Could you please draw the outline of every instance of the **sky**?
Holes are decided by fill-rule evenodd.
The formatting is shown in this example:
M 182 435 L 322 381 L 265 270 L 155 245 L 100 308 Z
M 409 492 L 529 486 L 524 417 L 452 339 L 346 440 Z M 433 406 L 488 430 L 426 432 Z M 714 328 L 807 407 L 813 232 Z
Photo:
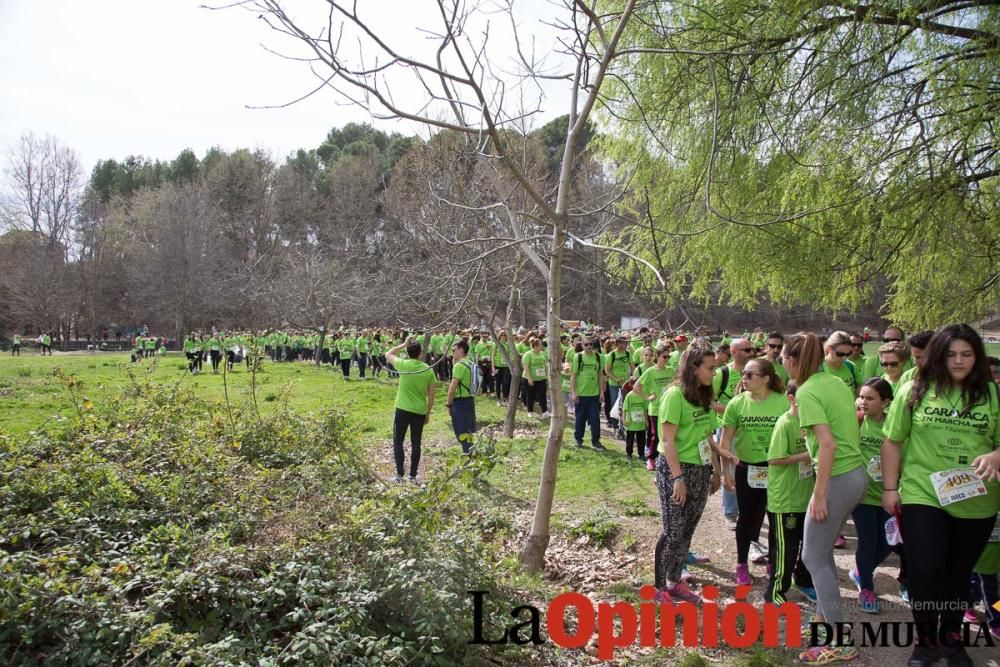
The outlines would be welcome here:
M 316 80 L 306 64 L 270 54 L 264 47 L 291 55 L 303 55 L 296 43 L 270 30 L 256 15 L 239 8 L 213 12 L 190 0 L 0 0 L 0 147 L 5 153 L 22 133 L 49 134 L 78 153 L 88 175 L 98 160 L 138 155 L 169 161 L 187 147 L 200 156 L 210 147 L 266 149 L 280 159 L 298 148 L 317 148 L 330 129 L 351 122 L 369 122 L 386 131 L 427 134 L 416 125 L 374 120 L 369 114 L 325 90 L 285 109 L 247 108 L 286 104 L 316 87 Z M 427 7 L 414 0 L 361 0 L 358 6 L 379 21 L 394 45 L 418 52 L 432 43 L 415 27 L 428 20 Z M 566 94 L 550 87 L 536 126 L 566 112 Z M 306 26 L 323 26 L 326 16 L 308 13 L 326 4 L 318 0 L 290 0 Z M 504 39 L 502 26 L 496 18 L 493 29 L 497 46 L 509 59 L 512 48 Z M 400 99 L 414 98 L 421 93 L 401 81 L 394 89 Z M 539 51 L 551 50 L 551 37 L 535 44 Z

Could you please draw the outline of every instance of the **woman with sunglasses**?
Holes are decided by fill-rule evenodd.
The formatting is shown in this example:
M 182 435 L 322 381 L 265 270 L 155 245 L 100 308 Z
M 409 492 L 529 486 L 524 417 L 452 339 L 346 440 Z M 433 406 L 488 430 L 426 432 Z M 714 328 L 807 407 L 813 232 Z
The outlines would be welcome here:
M 893 392 L 897 390 L 907 362 L 910 357 L 910 351 L 908 347 L 900 342 L 894 342 L 882 344 L 878 349 L 879 364 L 882 370 L 881 378 L 888 382 Z
M 735 489 L 739 510 L 736 527 L 737 562 L 734 581 L 739 585 L 752 585 L 748 563 L 750 544 L 758 540 L 767 507 L 768 450 L 775 425 L 781 415 L 788 411 L 789 401 L 782 391 L 784 387 L 772 363 L 763 358 L 748 361 L 742 373 L 742 386 L 744 390 L 728 402 L 722 420 L 723 431 L 721 449 L 726 452 L 734 451 L 738 461 L 735 468 L 735 482 L 728 466 L 725 467 L 723 482 L 727 489 Z
M 908 665 L 914 667 L 934 664 L 943 654 L 949 665 L 973 665 L 963 647 L 954 641 L 960 631 L 972 569 L 989 540 L 1000 504 L 1000 485 L 996 481 L 996 451 L 1000 444 L 1000 398 L 990 379 L 983 342 L 975 330 L 964 324 L 952 324 L 939 329 L 930 340 L 913 382 L 903 384 L 890 409 L 885 426 L 886 438 L 881 450 L 883 484 L 882 507 L 889 514 L 901 514 L 909 587 L 918 642 Z
M 859 427 L 854 408 L 854 392 L 832 373 L 822 372 L 823 355 L 820 341 L 813 333 L 798 333 L 786 339 L 782 355 L 785 367 L 796 382 L 800 427 L 806 431 L 806 445 L 815 469 L 815 483 L 805 522 L 802 559 L 812 577 L 817 596 L 816 620 L 834 624 L 844 621 L 834 556 L 834 544 L 845 521 L 864 495 L 868 480 L 859 444 Z M 815 646 L 800 654 L 800 659 L 807 664 L 828 664 L 833 662 L 853 660 L 858 654 L 856 647 L 832 642 L 826 646 Z M 833 350 L 838 351 L 848 339 L 844 333 L 844 339 L 834 339 Z
M 677 380 L 663 394 L 658 408 L 660 433 L 659 456 L 656 467 L 663 529 L 655 549 L 655 585 L 658 590 L 657 599 L 663 602 L 678 600 L 695 603 L 701 603 L 701 596 L 691 591 L 682 581 L 682 571 L 688 557 L 692 537 L 703 513 L 709 495 L 717 491 L 720 485 L 718 457 L 712 452 L 719 453 L 712 436 L 718 418 L 711 409 L 712 393 L 711 384 L 715 369 L 714 356 L 709 348 L 691 347 L 681 357 Z M 731 454 L 725 453 L 726 459 L 733 458 Z
M 824 346 L 825 356 L 821 370 L 840 378 L 851 390 L 855 397 L 857 396 L 862 382 L 860 369 L 849 358 L 853 351 L 849 334 L 843 331 L 835 331 L 827 340 Z

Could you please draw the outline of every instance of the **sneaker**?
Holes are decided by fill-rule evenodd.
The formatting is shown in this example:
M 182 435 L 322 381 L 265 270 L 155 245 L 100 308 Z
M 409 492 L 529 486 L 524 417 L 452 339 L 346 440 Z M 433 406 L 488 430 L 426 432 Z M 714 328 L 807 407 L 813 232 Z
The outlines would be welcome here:
M 688 551 L 686 559 L 686 564 L 702 564 L 710 562 L 712 560 L 706 556 L 702 556 L 692 551 Z
M 752 585 L 752 579 L 749 573 L 749 569 L 747 564 L 737 564 L 735 572 L 735 580 L 737 585 Z
M 911 656 L 906 663 L 907 667 L 932 667 L 940 658 L 936 647 L 924 646 L 919 645 L 915 647 Z
M 874 614 L 879 613 L 879 605 L 877 597 L 871 589 L 862 589 L 859 593 L 859 605 L 862 612 Z
M 735 531 L 737 526 L 738 515 L 725 515 L 725 523 L 727 528 L 732 531 Z
M 908 590 L 906 586 L 900 583 L 899 594 L 904 603 L 910 604 L 910 598 Z
M 685 583 L 690 581 L 694 581 L 695 579 L 694 575 L 691 574 L 686 567 L 682 567 L 681 581 Z
M 970 608 L 966 610 L 963 617 L 965 622 L 971 624 L 977 624 L 980 622 L 980 618 L 976 611 Z
M 403 477 L 397 475 L 395 476 L 394 476 L 392 481 L 397 484 L 402 484 L 403 482 Z
M 592 448 L 595 450 L 600 451 L 604 451 L 606 448 L 599 442 L 594 442 L 596 443 L 592 443 Z
M 541 414 L 540 418 L 543 419 L 547 419 L 551 417 L 551 413 L 547 411 L 546 411 Z
M 850 570 L 848 574 L 850 579 L 855 585 L 859 592 L 862 590 L 862 587 L 859 573 L 856 567 Z
M 814 587 L 801 586 L 797 585 L 793 585 L 794 589 L 806 597 L 811 603 L 816 603 L 818 599 L 816 591 Z
M 409 482 L 413 484 L 417 484 L 417 478 L 414 476 L 409 476 L 408 479 Z
M 766 564 L 768 561 L 768 556 L 767 551 L 758 541 L 752 541 L 750 544 L 750 559 L 753 564 Z
M 655 471 L 655 466 L 654 459 L 648 458 L 646 460 L 646 466 L 649 471 Z
M 834 549 L 844 549 L 847 545 L 847 540 L 843 534 L 839 534 L 834 543 Z
M 582 441 L 576 441 L 575 446 L 577 447 L 575 448 L 581 449 L 583 448 L 583 444 Z
M 949 646 L 942 646 L 941 650 L 946 660 L 947 667 L 975 667 L 974 663 L 964 647 L 958 642 L 957 645 Z
M 667 590 L 661 589 L 657 589 L 657 590 L 652 601 L 656 604 L 672 604 L 673 602 L 670 594 Z
M 700 604 L 702 600 L 701 596 L 692 591 L 682 582 L 681 582 L 667 589 L 667 591 L 673 599 L 677 599 L 686 602 L 690 602 L 696 604 Z
M 854 646 L 814 646 L 799 654 L 799 660 L 805 664 L 820 665 L 831 664 L 837 662 L 846 662 L 854 660 L 859 656 L 858 649 Z

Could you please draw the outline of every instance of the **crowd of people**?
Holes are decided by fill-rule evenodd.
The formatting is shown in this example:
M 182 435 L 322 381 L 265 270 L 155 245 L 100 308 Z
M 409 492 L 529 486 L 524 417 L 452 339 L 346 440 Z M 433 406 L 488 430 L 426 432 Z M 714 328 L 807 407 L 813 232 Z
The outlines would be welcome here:
M 477 395 L 506 406 L 511 399 L 539 419 L 551 418 L 550 395 L 559 396 L 572 417 L 573 445 L 605 450 L 602 432 L 623 440 L 624 455 L 655 473 L 663 527 L 653 555 L 657 601 L 702 602 L 687 566 L 702 559 L 690 547 L 711 495 L 721 491 L 723 520 L 734 533 L 735 584 L 754 585 L 753 564 L 764 568 L 759 580 L 767 601 L 782 605 L 793 590 L 816 606 L 811 622 L 837 623 L 845 620 L 834 553 L 845 546 L 844 525 L 851 518 L 857 536 L 853 567 L 848 574 L 857 587 L 860 611 L 875 614 L 881 610 L 874 574 L 892 552 L 899 555 L 898 593 L 911 605 L 917 640 L 908 666 L 974 664 L 959 640 L 963 622 L 983 623 L 1000 639 L 997 580 L 1000 569 L 1000 397 L 1000 361 L 988 356 L 981 336 L 967 325 L 955 324 L 906 336 L 897 326 L 884 331 L 875 354 L 863 353 L 871 333 L 784 334 L 759 330 L 711 341 L 705 331 L 676 335 L 653 330 L 562 333 L 556 369 L 561 391 L 548 391 L 552 359 L 543 330 L 490 334 L 473 330 L 431 334 L 387 329 L 341 329 L 322 337 L 304 332 L 218 332 L 188 336 L 183 345 L 193 374 L 207 355 L 216 373 L 221 363 L 316 361 L 316 355 L 348 379 L 356 366 L 359 380 L 385 372 L 398 380 L 392 438 L 397 481 L 417 480 L 424 424 L 430 420 L 439 381 L 447 384 L 445 403 L 457 438 L 466 454 L 473 449 Z M 825 664 L 856 659 L 858 648 L 832 640 L 801 652 L 805 664 Z M 512 366 L 521 368 L 518 395 L 512 398 Z M 404 443 L 408 433 L 411 444 L 407 469 Z M 767 520 L 766 547 L 759 537 Z

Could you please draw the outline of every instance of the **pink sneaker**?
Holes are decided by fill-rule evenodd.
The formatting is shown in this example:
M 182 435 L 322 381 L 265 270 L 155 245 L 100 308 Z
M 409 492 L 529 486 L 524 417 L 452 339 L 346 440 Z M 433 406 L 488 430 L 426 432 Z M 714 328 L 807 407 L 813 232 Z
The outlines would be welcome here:
M 672 599 L 670 593 L 666 590 L 662 589 L 658 589 L 656 592 L 652 601 L 656 604 L 672 604 Z
M 681 581 L 686 583 L 687 582 L 695 580 L 695 578 L 685 567 L 682 571 L 681 577 Z
M 965 611 L 964 616 L 964 622 L 972 624 L 977 624 L 980 622 L 980 618 L 976 611 L 976 610 L 970 608 Z
M 667 590 L 671 597 L 671 598 L 696 604 L 701 604 L 702 600 L 701 596 L 693 592 L 683 583 L 678 583 Z
M 839 549 L 845 548 L 847 545 L 847 541 L 843 534 L 839 534 L 834 543 L 834 548 Z
M 735 572 L 735 580 L 738 585 L 752 585 L 752 579 L 749 573 L 749 569 L 747 564 L 737 564 Z
M 647 469 L 651 471 L 655 471 L 655 464 L 653 459 L 648 458 L 647 457 L 646 462 Z

